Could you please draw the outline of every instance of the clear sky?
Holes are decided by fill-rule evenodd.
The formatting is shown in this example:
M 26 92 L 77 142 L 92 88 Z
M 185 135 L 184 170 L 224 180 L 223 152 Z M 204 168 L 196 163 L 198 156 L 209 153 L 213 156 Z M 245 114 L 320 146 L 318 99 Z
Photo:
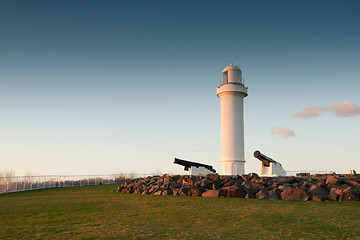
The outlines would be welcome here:
M 245 144 L 246 172 L 259 172 L 259 161 L 251 155 L 257 149 L 281 163 L 286 170 L 331 170 L 341 173 L 353 169 L 360 171 L 360 93 L 360 1 L 301 0 L 294 1 L 140 1 L 42 0 L 25 1 L 0 1 L 0 170 L 13 169 L 18 176 L 30 171 L 34 174 L 54 174 L 153 173 L 157 171 L 184 174 L 183 167 L 173 164 L 174 157 L 211 164 L 220 172 L 220 101 L 216 96 L 222 69 L 232 62 L 242 69 L 249 95 L 245 100 Z

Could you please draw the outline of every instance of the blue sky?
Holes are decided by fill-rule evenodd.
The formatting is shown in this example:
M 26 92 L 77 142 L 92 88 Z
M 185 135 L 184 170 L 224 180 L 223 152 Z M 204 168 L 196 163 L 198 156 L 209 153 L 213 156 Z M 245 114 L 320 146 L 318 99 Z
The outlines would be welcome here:
M 220 102 L 216 95 L 222 69 L 232 62 L 241 67 L 250 94 L 245 100 L 245 132 L 246 172 L 258 172 L 258 161 L 251 155 L 257 149 L 280 162 L 286 170 L 332 170 L 345 173 L 350 169 L 360 170 L 360 160 L 358 156 L 360 129 L 360 116 L 357 112 L 360 102 L 360 1 L 17 1 L 0 2 L 0 170 L 12 169 L 19 175 L 29 171 L 35 174 L 94 174 L 128 172 L 151 173 L 158 171 L 173 173 L 184 173 L 181 167 L 173 164 L 173 157 L 208 163 L 220 171 Z M 352 103 L 355 108 L 351 116 L 340 116 L 330 110 L 330 103 Z M 318 112 L 318 116 L 302 118 L 291 116 L 316 105 L 328 110 Z M 285 137 L 273 131 L 277 126 L 294 132 L 294 136 Z

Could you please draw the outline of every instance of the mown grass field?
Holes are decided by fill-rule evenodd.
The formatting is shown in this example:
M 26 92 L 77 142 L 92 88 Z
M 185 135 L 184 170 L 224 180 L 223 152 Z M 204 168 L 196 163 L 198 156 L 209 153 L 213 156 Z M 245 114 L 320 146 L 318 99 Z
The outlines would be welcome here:
M 0 195 L 0 239 L 7 239 L 360 239 L 360 202 L 300 202 L 245 199 L 209 198 L 192 197 L 122 194 L 113 192 L 115 185 L 51 189 Z

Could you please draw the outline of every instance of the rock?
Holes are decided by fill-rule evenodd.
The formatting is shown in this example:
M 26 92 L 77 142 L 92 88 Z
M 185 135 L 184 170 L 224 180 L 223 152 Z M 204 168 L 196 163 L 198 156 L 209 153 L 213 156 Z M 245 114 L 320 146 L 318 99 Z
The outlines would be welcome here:
M 256 195 L 251 193 L 247 193 L 249 194 L 246 194 L 245 198 L 248 199 L 252 199 L 256 198 Z
M 274 181 L 279 185 L 289 184 L 293 183 L 293 178 L 291 177 L 276 177 Z
M 257 175 L 259 174 L 253 173 L 249 173 L 248 175 L 248 179 L 251 180 L 255 178 L 255 179 L 259 179 L 261 178 Z
M 244 181 L 241 177 L 237 176 L 236 178 L 235 176 L 234 183 L 235 181 L 234 185 L 238 187 L 241 186 Z
M 182 183 L 178 182 L 172 182 L 174 183 L 170 183 L 170 186 L 173 188 L 180 188 L 182 185 Z
M 194 188 L 190 190 L 190 195 L 193 196 L 202 196 L 203 191 L 204 193 L 204 188 L 200 187 L 198 188 Z
M 298 178 L 293 176 L 289 176 L 291 177 L 288 177 L 289 181 L 289 184 L 293 184 L 302 182 L 302 178 Z
M 325 198 L 317 196 L 318 195 L 315 195 L 311 197 L 311 200 L 316 201 L 324 201 L 325 199 Z
M 326 185 L 326 179 L 324 178 L 312 178 L 312 180 L 311 178 L 312 182 L 317 183 L 315 184 L 320 186 L 323 187 Z
M 232 186 L 236 183 L 232 180 L 228 181 L 223 185 L 223 187 L 227 187 Z
M 159 190 L 154 193 L 152 194 L 155 195 L 162 195 L 162 191 L 160 190 Z
M 132 185 L 133 188 L 137 189 L 142 187 L 143 185 L 143 183 L 141 182 L 134 182 Z
M 353 185 L 349 187 L 344 190 L 345 191 L 349 191 L 359 196 L 360 196 L 360 185 Z
M 181 177 L 180 175 L 174 175 L 172 176 L 171 177 L 171 181 L 175 182 L 179 180 Z
M 269 190 L 268 199 L 271 200 L 280 200 L 281 198 L 280 199 L 280 194 L 278 190 L 274 189 L 270 191 Z
M 213 181 L 213 183 L 212 188 L 215 189 L 219 189 L 223 187 L 224 185 L 224 181 L 220 179 L 217 179 Z
M 338 194 L 330 193 L 327 197 L 328 200 L 333 201 L 338 201 L 339 195 Z
M 349 191 L 343 191 L 339 196 L 338 202 L 339 201 L 359 201 L 359 197 L 353 193 Z
M 226 197 L 230 197 L 233 198 L 231 197 L 244 198 L 246 196 L 246 192 L 242 189 L 244 188 L 233 186 L 229 186 L 231 187 L 227 187 L 227 193 Z
M 266 188 L 270 191 L 274 189 L 277 189 L 276 183 L 270 183 Z
M 219 192 L 219 197 L 226 197 L 227 195 L 227 190 L 220 189 Z
M 269 191 L 267 190 L 260 190 L 260 191 L 256 193 L 256 198 L 259 199 L 268 199 L 269 197 Z
M 149 194 L 148 191 L 148 189 L 146 189 L 140 194 Z
M 120 187 L 119 185 L 116 191 L 117 192 L 121 192 L 121 191 L 124 187 L 122 184 Z
M 202 197 L 219 197 L 219 190 L 209 190 L 205 191 L 203 194 L 202 192 Z
M 169 178 L 171 176 L 166 173 L 161 176 L 159 177 L 162 179 Z
M 130 193 L 130 190 L 127 188 L 123 188 L 121 191 L 121 193 Z
M 303 184 L 302 183 L 296 182 L 295 182 L 290 185 L 294 188 L 299 187 Z
M 170 182 L 170 177 L 167 177 L 163 179 L 164 184 L 169 184 Z
M 359 182 L 358 182 L 354 180 L 347 180 L 346 183 L 347 184 L 351 186 L 360 186 Z
M 335 194 L 340 195 L 343 191 L 344 190 L 338 187 L 333 187 L 332 189 L 331 187 L 330 194 Z
M 218 179 L 219 176 L 216 174 L 207 174 L 205 177 L 208 179 L 213 180 Z
M 253 178 L 249 181 L 263 185 L 267 185 L 268 181 L 266 180 L 263 179 L 265 178 Z
M 283 191 L 289 187 L 290 186 L 282 185 L 277 188 L 279 191 Z
M 333 201 L 338 201 L 339 199 L 340 194 L 344 193 L 343 192 L 343 189 L 342 189 L 337 186 L 338 187 L 334 187 L 330 189 L 330 194 L 327 196 L 328 200 Z
M 305 182 L 303 183 L 302 183 L 301 187 L 305 189 L 308 189 L 310 187 L 309 183 Z
M 159 186 L 155 185 L 151 187 L 148 192 L 150 193 L 148 194 L 152 194 L 156 192 L 157 190 L 158 192 Z
M 256 194 L 259 190 L 264 189 L 264 186 L 262 184 L 256 183 L 254 182 L 246 181 L 242 183 L 242 185 L 244 189 L 247 193 Z
M 182 186 L 192 187 L 191 186 L 193 185 L 193 181 L 192 180 L 184 179 L 182 182 Z
M 321 187 L 317 185 L 314 185 L 306 192 L 311 196 L 312 200 L 317 201 L 322 201 L 326 200 L 327 197 L 329 193 L 328 192 L 328 191 Z
M 329 176 L 328 178 L 327 176 L 326 183 L 328 185 L 339 185 L 340 183 L 340 181 L 337 177 L 333 176 Z
M 243 175 L 241 176 L 240 176 L 243 182 L 244 181 L 248 181 L 249 180 L 248 175 Z
M 225 197 L 227 192 L 226 190 L 216 190 L 212 189 L 214 190 L 208 190 L 202 193 L 202 197 Z
M 302 201 L 306 201 L 309 200 L 310 197 L 304 189 L 298 187 L 296 188 L 288 188 L 284 190 L 281 194 L 281 198 L 284 200 Z
M 276 184 L 281 185 L 282 185 L 289 182 L 287 177 L 276 177 L 278 178 L 274 178 L 276 179 L 274 180 Z
M 213 182 L 209 179 L 207 178 L 205 179 L 203 179 L 199 182 L 201 182 L 200 186 L 207 189 L 212 189 Z
M 141 190 L 137 188 L 137 189 L 134 190 L 134 194 L 141 194 L 142 192 L 142 190 Z
M 165 190 L 163 190 L 162 195 L 173 195 L 173 190 L 169 189 Z
M 190 196 L 191 194 L 190 195 L 191 188 L 189 187 L 182 186 L 184 187 L 180 188 L 179 193 L 179 195 L 184 196 Z

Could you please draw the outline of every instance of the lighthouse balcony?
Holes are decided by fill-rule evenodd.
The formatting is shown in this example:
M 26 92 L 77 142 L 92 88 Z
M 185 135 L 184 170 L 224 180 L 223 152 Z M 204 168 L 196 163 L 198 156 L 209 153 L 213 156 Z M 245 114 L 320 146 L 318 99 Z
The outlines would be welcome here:
M 249 89 L 242 84 L 244 83 L 236 82 L 228 82 L 220 85 L 217 89 L 217 96 L 219 97 L 224 94 L 231 93 L 235 93 L 242 94 L 244 98 L 245 97 L 249 94 L 247 94 L 247 89 Z

